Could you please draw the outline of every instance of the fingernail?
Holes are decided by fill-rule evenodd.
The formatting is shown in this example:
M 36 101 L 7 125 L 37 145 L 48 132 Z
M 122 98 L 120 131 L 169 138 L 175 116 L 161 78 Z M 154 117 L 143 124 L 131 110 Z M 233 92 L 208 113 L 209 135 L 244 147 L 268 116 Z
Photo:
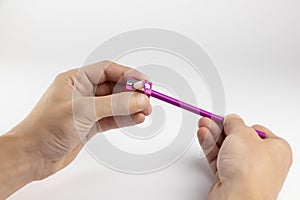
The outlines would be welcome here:
M 142 94 L 138 94 L 136 98 L 137 98 L 138 109 L 141 110 L 145 108 L 148 102 L 148 97 L 146 95 Z

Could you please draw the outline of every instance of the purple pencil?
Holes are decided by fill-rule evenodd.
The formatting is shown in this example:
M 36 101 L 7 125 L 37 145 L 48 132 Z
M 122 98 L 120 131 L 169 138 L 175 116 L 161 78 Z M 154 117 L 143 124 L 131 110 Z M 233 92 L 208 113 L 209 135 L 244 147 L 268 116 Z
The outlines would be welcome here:
M 127 79 L 126 88 L 127 91 L 131 91 L 138 90 L 144 92 L 149 98 L 150 96 L 160 100 L 168 103 L 186 110 L 201 116 L 210 118 L 211 119 L 218 123 L 219 123 L 223 124 L 224 118 L 218 115 L 209 112 L 179 100 L 161 93 L 154 90 L 152 90 L 152 82 L 145 80 L 141 81 L 131 78 Z M 267 135 L 265 133 L 258 130 L 256 130 L 256 131 L 260 138 L 264 139 Z

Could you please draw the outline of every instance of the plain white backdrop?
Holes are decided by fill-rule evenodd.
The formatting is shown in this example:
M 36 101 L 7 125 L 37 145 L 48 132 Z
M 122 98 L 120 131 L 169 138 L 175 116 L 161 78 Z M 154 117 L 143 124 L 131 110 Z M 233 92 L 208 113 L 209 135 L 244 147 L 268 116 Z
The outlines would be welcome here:
M 224 84 L 226 97 L 226 113 L 237 113 L 244 117 L 248 124 L 260 123 L 268 127 L 277 134 L 290 142 L 294 153 L 294 162 L 279 199 L 299 199 L 298 184 L 300 164 L 300 136 L 299 132 L 300 94 L 300 27 L 299 18 L 300 2 L 296 0 L 254 0 L 250 1 L 238 0 L 219 1 L 197 0 L 167 0 L 163 1 L 113 0 L 108 1 L 82 0 L 47 1 L 43 0 L 1 0 L 0 5 L 0 110 L 0 132 L 5 133 L 24 118 L 30 111 L 57 74 L 64 71 L 81 65 L 89 54 L 101 43 L 117 34 L 134 29 L 149 27 L 169 29 L 184 34 L 198 43 L 205 49 L 216 65 Z M 182 158 L 173 165 L 159 172 L 145 175 L 132 175 L 116 172 L 99 164 L 84 150 L 70 166 L 48 179 L 28 185 L 9 199 L 161 199 L 205 199 L 212 180 L 212 176 L 205 161 L 199 159 L 200 150 L 196 142 Z

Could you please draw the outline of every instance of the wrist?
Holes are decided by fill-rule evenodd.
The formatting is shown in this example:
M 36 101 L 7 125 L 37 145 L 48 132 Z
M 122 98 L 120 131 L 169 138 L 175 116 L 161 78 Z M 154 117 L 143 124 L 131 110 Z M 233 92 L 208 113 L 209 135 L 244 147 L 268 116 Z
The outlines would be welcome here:
M 1 145 L 0 158 L 1 163 L 0 166 L 0 199 L 5 199 L 13 193 L 27 184 L 37 179 L 37 166 L 39 165 L 38 161 L 38 157 L 32 152 L 32 148 L 29 141 L 23 138 L 16 134 L 10 133 L 0 136 L 0 147 Z
M 8 160 L 11 160 L 15 162 L 14 165 L 17 166 L 17 173 L 24 174 L 23 179 L 28 183 L 39 179 L 41 171 L 43 164 L 43 160 L 40 154 L 38 147 L 37 141 L 32 137 L 28 134 L 24 134 L 24 132 L 21 132 L 15 129 L 2 136 L 1 136 L 6 143 L 9 147 L 9 151 L 7 156 Z
M 242 180 L 228 182 L 227 185 L 225 185 L 224 189 L 225 199 L 230 200 L 237 200 L 241 199 L 254 200 L 262 200 L 260 199 L 271 200 L 276 199 L 276 195 L 273 195 L 272 191 L 269 190 L 260 185 L 256 185 L 257 181 L 253 181 L 245 179 L 240 179 Z

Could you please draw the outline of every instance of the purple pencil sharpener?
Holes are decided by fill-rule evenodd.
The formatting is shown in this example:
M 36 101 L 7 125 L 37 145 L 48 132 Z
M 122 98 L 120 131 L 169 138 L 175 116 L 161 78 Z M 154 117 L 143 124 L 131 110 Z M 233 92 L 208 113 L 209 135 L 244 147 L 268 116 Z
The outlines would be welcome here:
M 131 78 L 130 77 L 127 81 L 125 88 L 126 91 L 133 91 L 138 90 L 142 92 L 148 96 L 149 97 L 151 96 L 152 90 L 152 82 L 145 80 L 138 80 Z M 134 84 L 138 82 L 141 82 L 141 84 L 139 88 L 138 89 L 134 87 Z

